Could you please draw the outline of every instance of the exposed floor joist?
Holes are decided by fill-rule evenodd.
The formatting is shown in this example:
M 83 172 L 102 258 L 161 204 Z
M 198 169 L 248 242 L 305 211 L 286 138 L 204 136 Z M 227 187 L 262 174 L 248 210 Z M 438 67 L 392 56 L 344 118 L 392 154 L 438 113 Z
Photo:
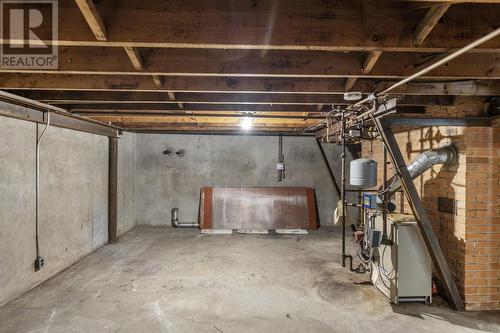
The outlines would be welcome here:
M 330 109 L 332 105 L 345 105 L 342 95 L 345 90 L 359 91 L 366 95 L 378 91 L 436 61 L 450 52 L 490 32 L 499 23 L 494 1 L 483 1 L 479 4 L 459 1 L 367 1 L 357 0 L 340 2 L 310 1 L 306 4 L 299 2 L 276 3 L 261 1 L 236 0 L 231 2 L 238 10 L 228 10 L 227 0 L 201 1 L 172 0 L 168 2 L 148 0 L 132 0 L 125 2 L 76 0 L 59 3 L 59 64 L 58 70 L 25 70 L 0 68 L 0 88 L 63 107 L 73 112 L 95 116 L 124 116 L 169 113 L 165 118 L 174 119 L 171 114 L 199 116 L 200 111 L 210 113 L 210 126 L 218 127 L 214 115 L 230 112 L 235 114 L 233 121 L 243 114 L 268 115 L 276 121 L 302 115 L 306 120 Z M 500 96 L 500 68 L 498 59 L 500 40 L 496 39 L 447 64 L 394 91 L 393 96 L 402 96 L 399 104 L 415 107 L 452 104 L 455 96 Z M 0 40 L 0 43 L 12 42 L 20 44 L 25 41 Z
M 97 104 L 101 103 L 122 104 L 153 104 L 157 103 L 170 104 L 181 102 L 181 103 L 200 104 L 247 104 L 316 105 L 343 104 L 347 103 L 340 94 L 280 94 L 276 93 L 272 94 L 263 93 L 257 94 L 245 94 L 189 93 L 181 92 L 177 94 L 177 99 L 172 100 L 169 95 L 161 92 L 150 92 L 146 93 L 136 92 L 96 92 L 46 91 L 42 92 L 30 91 L 16 91 L 13 91 L 13 93 L 32 99 L 52 104 Z M 449 96 L 424 96 L 415 95 L 411 96 L 400 96 L 399 105 L 449 105 L 453 103 L 453 97 Z
M 458 48 L 487 33 L 497 22 L 494 4 L 457 4 L 451 7 L 449 14 L 452 22 L 466 22 L 472 17 L 476 20 L 473 32 L 465 24 L 454 24 L 438 29 L 426 43 L 429 49 L 423 50 L 413 45 L 412 29 L 418 25 L 423 6 L 419 3 L 405 1 L 395 2 L 361 2 L 357 1 L 335 2 L 311 1 L 306 7 L 300 2 L 288 2 L 273 11 L 273 3 L 241 1 L 236 3 L 238 15 L 231 15 L 224 1 L 215 1 L 209 6 L 202 2 L 176 0 L 167 2 L 135 0 L 127 3 L 102 1 L 97 4 L 97 9 L 103 18 L 112 18 L 106 29 L 108 41 L 95 41 L 94 35 L 81 29 L 85 21 L 76 5 L 68 0 L 59 4 L 60 16 L 65 18 L 60 27 L 60 45 L 99 47 L 173 48 L 246 49 L 280 49 L 309 51 L 313 49 L 367 52 L 371 51 L 418 52 L 448 52 L 454 48 Z M 497 52 L 500 41 L 494 41 L 474 52 Z M 273 22 L 273 36 L 267 43 L 262 41 L 271 28 L 269 22 Z M 391 17 L 384 21 L 380 17 Z
M 296 94 L 344 94 L 344 85 L 341 79 L 283 79 L 261 78 L 171 78 L 163 83 L 163 89 L 156 88 L 148 78 L 140 77 L 128 77 L 112 76 L 108 77 L 34 74 L 27 75 L 19 74 L 5 74 L 0 82 L 0 89 L 23 91 L 47 91 L 128 92 L 132 92 L 217 93 L 239 93 L 243 94 L 264 93 L 271 94 L 275 93 Z M 470 96 L 491 96 L 500 95 L 500 80 L 465 80 L 457 82 L 411 82 L 395 90 L 395 94 L 416 95 L 447 95 Z M 354 85 L 354 90 L 367 94 L 377 90 L 381 91 L 393 82 L 361 79 Z
M 340 53 L 311 52 L 306 54 L 274 51 L 268 53 L 263 58 L 255 51 L 243 52 L 239 51 L 211 52 L 204 50 L 189 51 L 183 50 L 157 50 L 149 52 L 148 61 L 148 71 L 137 71 L 130 66 L 130 61 L 123 50 L 117 49 L 64 49 L 60 57 L 60 65 L 58 70 L 23 69 L 0 69 L 0 73 L 49 74 L 53 75 L 146 76 L 156 75 L 166 77 L 192 77 L 218 77 L 301 78 L 356 78 L 389 79 L 396 80 L 406 77 L 434 60 L 436 55 L 418 54 L 410 54 L 400 55 L 391 53 L 385 54 L 379 59 L 378 64 L 369 74 L 360 73 L 359 65 L 364 56 Z M 440 67 L 420 78 L 422 80 L 461 80 L 474 79 L 493 80 L 500 79 L 500 68 L 497 54 L 465 54 L 458 60 L 449 62 L 447 66 Z
M 413 44 L 416 46 L 420 46 L 428 35 L 438 22 L 439 20 L 449 8 L 451 4 L 439 4 L 431 7 L 428 11 L 423 19 L 419 24 L 414 34 Z M 382 51 L 371 51 L 367 56 L 361 69 L 361 72 L 366 74 L 370 73 L 379 59 L 382 54 Z M 357 78 L 350 78 L 346 80 L 345 89 L 346 91 L 350 91 L 356 82 Z

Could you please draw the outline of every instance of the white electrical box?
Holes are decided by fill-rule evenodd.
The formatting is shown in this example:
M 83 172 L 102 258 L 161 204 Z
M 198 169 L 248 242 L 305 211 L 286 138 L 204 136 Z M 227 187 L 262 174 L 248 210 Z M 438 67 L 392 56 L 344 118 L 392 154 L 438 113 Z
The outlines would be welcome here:
M 374 286 L 390 299 L 395 304 L 402 302 L 421 302 L 430 303 L 432 300 L 432 263 L 426 247 L 417 224 L 413 215 L 401 214 L 388 215 L 388 236 L 393 241 L 392 245 L 382 245 L 374 250 L 373 258 L 371 266 L 371 280 Z M 381 216 L 377 216 L 375 222 L 375 226 L 381 230 L 383 226 L 383 220 Z

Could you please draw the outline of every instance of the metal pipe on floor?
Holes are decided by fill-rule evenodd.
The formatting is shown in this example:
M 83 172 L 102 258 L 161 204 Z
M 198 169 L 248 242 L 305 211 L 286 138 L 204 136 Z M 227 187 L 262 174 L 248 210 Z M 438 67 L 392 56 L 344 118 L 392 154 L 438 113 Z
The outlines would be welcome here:
M 117 186 L 118 146 L 118 137 L 109 137 L 109 167 L 108 190 L 108 239 L 109 243 L 115 243 L 117 240 Z
M 171 223 L 173 227 L 182 228 L 194 228 L 199 227 L 199 223 L 193 222 L 179 222 L 178 217 L 178 208 L 173 208 L 171 211 Z

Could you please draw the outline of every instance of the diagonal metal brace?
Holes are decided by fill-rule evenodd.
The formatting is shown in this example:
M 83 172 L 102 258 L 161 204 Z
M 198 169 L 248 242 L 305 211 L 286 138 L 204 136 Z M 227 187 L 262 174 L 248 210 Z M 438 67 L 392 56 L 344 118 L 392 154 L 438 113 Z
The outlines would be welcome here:
M 389 121 L 382 116 L 374 117 L 375 124 L 381 136 L 383 142 L 393 162 L 397 172 L 401 178 L 401 182 L 410 204 L 413 213 L 415 217 L 428 251 L 432 259 L 440 279 L 445 289 L 446 293 L 456 310 L 464 310 L 464 303 L 459 292 L 437 238 L 433 230 L 412 179 L 407 169 L 405 161 L 396 140 Z

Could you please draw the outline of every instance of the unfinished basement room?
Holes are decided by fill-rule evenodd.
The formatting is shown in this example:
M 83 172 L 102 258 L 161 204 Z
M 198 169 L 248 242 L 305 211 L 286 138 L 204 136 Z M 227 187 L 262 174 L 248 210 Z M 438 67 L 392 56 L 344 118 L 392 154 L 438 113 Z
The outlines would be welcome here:
M 211 332 L 215 333 L 446 332 L 500 332 L 500 0 L 92 0 L 0 0 L 0 333 L 88 333 Z

